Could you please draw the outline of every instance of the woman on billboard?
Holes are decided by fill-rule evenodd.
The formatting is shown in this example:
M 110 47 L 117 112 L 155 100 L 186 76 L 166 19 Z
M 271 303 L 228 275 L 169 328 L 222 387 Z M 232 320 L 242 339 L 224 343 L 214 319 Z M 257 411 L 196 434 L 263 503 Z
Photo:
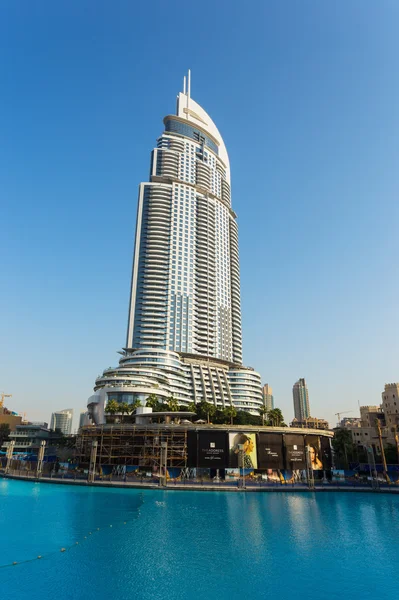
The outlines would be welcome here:
M 315 446 L 310 444 L 308 444 L 310 462 L 311 464 L 310 465 L 313 470 L 322 470 L 323 466 L 321 460 L 319 459 L 318 452 Z
M 234 438 L 232 450 L 233 450 L 234 454 L 239 454 L 241 447 L 243 454 L 243 468 L 254 468 L 255 466 L 252 460 L 251 455 L 255 447 L 253 439 L 249 436 L 245 434 L 239 433 Z

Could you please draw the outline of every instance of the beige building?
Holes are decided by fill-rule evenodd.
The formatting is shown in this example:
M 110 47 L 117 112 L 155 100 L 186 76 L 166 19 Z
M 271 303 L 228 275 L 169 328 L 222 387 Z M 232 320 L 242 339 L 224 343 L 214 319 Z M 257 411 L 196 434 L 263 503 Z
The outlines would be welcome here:
M 382 393 L 382 410 L 384 414 L 387 427 L 392 428 L 399 426 L 399 383 L 390 383 L 385 385 L 384 391 Z
M 382 410 L 381 406 L 373 405 L 369 405 L 365 406 L 361 406 L 360 409 L 361 427 L 375 427 L 376 419 L 383 421 L 384 419 L 384 414 Z
M 1 409 L 0 407 L 0 424 L 8 424 L 10 428 L 11 431 L 14 430 L 17 425 L 21 425 L 22 423 L 22 417 L 18 415 L 14 414 L 9 410 L 6 408 L 2 407 Z
M 272 387 L 268 384 L 265 384 L 262 389 L 263 402 L 265 407 L 268 411 L 274 409 L 274 400 Z
M 308 428 L 315 429 L 328 430 L 330 429 L 329 424 L 326 420 L 313 417 L 308 417 L 302 421 L 298 421 L 295 417 L 289 426 L 293 427 Z
M 358 445 L 374 444 L 378 453 L 379 442 L 376 424 L 377 418 L 380 423 L 382 437 L 384 445 L 390 444 L 395 445 L 395 428 L 399 426 L 399 383 L 390 383 L 385 385 L 384 391 L 382 393 L 382 405 L 369 405 L 360 407 L 360 413 L 361 417 L 360 422 L 361 426 L 356 425 L 347 427 L 351 430 L 353 442 Z

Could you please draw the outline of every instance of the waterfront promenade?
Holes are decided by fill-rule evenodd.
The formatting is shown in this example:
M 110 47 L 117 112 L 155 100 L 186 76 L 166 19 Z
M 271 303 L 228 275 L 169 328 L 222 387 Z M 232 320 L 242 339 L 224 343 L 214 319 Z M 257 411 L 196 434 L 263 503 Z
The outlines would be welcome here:
M 22 475 L 18 472 L 5 473 L 0 470 L 0 478 L 5 478 L 46 483 L 74 485 L 88 487 L 129 489 L 143 489 L 187 491 L 223 491 L 236 493 L 243 492 L 274 492 L 278 493 L 307 492 L 366 492 L 399 494 L 399 486 L 394 484 L 388 484 L 384 482 L 369 481 L 365 482 L 341 481 L 335 481 L 326 483 L 315 482 L 314 486 L 310 486 L 305 482 L 287 483 L 246 481 L 244 486 L 242 480 L 231 482 L 227 481 L 191 480 L 187 479 L 183 481 L 171 480 L 164 485 L 160 484 L 159 480 L 146 478 L 126 481 L 122 478 L 97 478 L 93 481 L 88 481 L 87 475 L 67 473 L 57 476 L 43 476 L 37 477 L 35 471 L 27 472 Z

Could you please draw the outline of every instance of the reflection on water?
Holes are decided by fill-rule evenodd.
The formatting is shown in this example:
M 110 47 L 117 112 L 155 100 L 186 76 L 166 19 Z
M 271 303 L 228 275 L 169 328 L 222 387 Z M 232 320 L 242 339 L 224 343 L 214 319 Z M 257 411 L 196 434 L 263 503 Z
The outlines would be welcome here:
M 113 490 L 7 481 L 0 481 L 0 564 L 15 558 L 19 560 L 59 549 L 79 539 L 87 539 L 64 554 L 57 552 L 49 558 L 2 570 L 1 591 L 6 600 L 26 598 L 32 600 L 117 599 L 122 600 L 186 599 L 229 600 L 241 597 L 322 600 L 354 596 L 366 600 L 376 597 L 363 574 L 372 572 L 379 600 L 395 599 L 399 581 L 396 566 L 396 550 L 399 533 L 399 498 L 378 494 L 246 493 Z

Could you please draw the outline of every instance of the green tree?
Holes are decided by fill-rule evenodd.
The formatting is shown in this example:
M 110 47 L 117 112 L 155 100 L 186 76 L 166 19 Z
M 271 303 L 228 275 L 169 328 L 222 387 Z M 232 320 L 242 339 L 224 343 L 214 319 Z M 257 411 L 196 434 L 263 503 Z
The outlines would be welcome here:
M 193 402 L 191 403 L 189 403 L 187 407 L 187 411 L 192 412 L 196 414 L 197 414 L 197 407 L 195 403 Z
M 199 418 L 204 418 L 206 417 L 208 423 L 210 423 L 210 418 L 214 416 L 215 415 L 217 410 L 215 405 L 209 403 L 204 400 L 197 404 L 197 414 L 201 417 Z
M 224 414 L 227 419 L 230 420 L 230 424 L 233 425 L 233 420 L 237 415 L 237 411 L 234 406 L 227 406 L 223 411 Z
M 121 413 L 122 417 L 122 421 L 124 421 L 124 416 L 130 413 L 130 406 L 128 403 L 124 402 L 123 402 L 119 404 L 119 407 L 117 412 Z
M 179 406 L 178 402 L 174 397 L 172 394 L 171 396 L 169 396 L 166 403 L 169 411 L 177 412 L 179 410 Z
M 137 398 L 134 402 L 129 405 L 129 413 L 131 414 L 135 412 L 141 405 L 141 401 L 138 399 Z
M 150 394 L 146 400 L 146 406 L 150 407 L 155 411 L 158 407 L 160 403 L 156 394 Z
M 106 406 L 105 411 L 107 413 L 111 415 L 115 415 L 118 411 L 119 413 L 119 404 L 116 400 L 112 399 L 113 400 L 109 400 Z
M 353 449 L 352 434 L 350 430 L 342 428 L 337 428 L 334 432 L 334 437 L 332 441 L 332 446 L 334 450 L 335 454 L 336 464 L 347 469 L 349 468 L 349 456 L 352 457 Z
M 280 427 L 285 427 L 286 425 L 284 421 L 284 418 L 281 409 L 277 408 L 276 408 L 269 410 L 267 423 L 269 426 Z
M 396 445 L 394 445 L 390 443 L 389 442 L 385 448 L 384 447 L 385 452 L 385 456 L 387 464 L 398 464 L 398 457 Z
M 240 425 L 251 425 L 260 426 L 261 424 L 261 419 L 259 415 L 253 415 L 249 412 L 244 410 L 238 410 L 237 415 L 235 419 L 235 424 Z
M 167 410 L 167 407 L 164 402 L 161 402 L 155 394 L 151 394 L 147 399 L 146 402 L 146 406 L 148 406 L 152 408 L 153 412 L 159 412 L 165 410 Z

